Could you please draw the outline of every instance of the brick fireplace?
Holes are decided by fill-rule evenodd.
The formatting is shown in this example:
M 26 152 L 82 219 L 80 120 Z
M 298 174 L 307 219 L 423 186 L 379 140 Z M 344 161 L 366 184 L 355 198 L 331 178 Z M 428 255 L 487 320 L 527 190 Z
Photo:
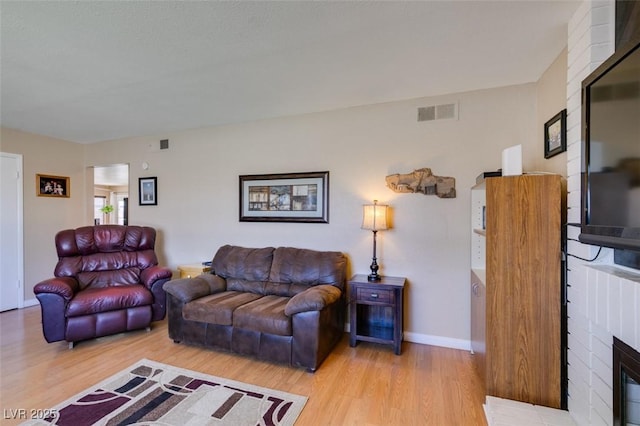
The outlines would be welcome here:
M 596 262 L 586 262 L 577 258 L 590 259 L 595 257 L 598 248 L 570 241 L 578 238 L 580 228 L 571 226 L 567 230 L 569 242 L 568 274 L 567 278 L 568 314 L 568 371 L 569 387 L 568 406 L 570 414 L 578 425 L 608 426 L 614 424 L 614 383 L 613 340 L 615 336 L 636 352 L 640 352 L 640 272 L 613 265 L 613 250 L 603 249 Z M 615 16 L 613 1 L 586 1 L 581 3 L 569 24 L 567 86 L 567 150 L 568 223 L 579 223 L 581 219 L 580 200 L 581 168 L 582 164 L 581 123 L 581 82 L 588 74 L 614 52 Z M 635 383 L 628 381 L 625 387 L 627 394 L 635 392 Z

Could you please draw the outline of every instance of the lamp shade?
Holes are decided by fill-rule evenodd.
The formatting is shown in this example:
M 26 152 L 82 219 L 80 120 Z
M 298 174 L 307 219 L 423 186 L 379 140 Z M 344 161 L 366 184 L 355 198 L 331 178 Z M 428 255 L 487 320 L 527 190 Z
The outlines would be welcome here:
M 362 229 L 375 231 L 384 230 L 388 229 L 387 222 L 387 205 L 381 205 L 377 204 L 377 200 L 374 200 L 374 204 L 363 205 L 363 218 Z

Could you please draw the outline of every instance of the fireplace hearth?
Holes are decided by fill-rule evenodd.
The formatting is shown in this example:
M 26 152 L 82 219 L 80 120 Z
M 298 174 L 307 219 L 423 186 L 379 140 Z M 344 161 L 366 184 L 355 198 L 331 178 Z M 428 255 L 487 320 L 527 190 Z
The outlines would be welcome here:
M 613 404 L 614 426 L 640 426 L 640 353 L 614 336 L 613 349 Z

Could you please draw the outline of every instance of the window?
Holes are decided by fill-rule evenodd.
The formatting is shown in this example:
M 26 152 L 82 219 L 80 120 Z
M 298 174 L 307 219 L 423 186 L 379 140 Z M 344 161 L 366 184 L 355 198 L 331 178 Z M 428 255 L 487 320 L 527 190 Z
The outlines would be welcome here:
M 106 205 L 106 197 L 104 196 L 94 196 L 94 222 L 95 224 L 99 224 L 104 223 L 104 215 L 100 209 Z

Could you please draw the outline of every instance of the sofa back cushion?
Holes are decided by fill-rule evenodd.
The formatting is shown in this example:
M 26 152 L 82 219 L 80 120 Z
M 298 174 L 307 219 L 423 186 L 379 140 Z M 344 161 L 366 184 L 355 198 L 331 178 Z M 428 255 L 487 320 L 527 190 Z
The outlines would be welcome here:
M 259 294 L 264 294 L 265 283 L 269 277 L 273 257 L 274 247 L 258 248 L 250 248 L 226 245 L 219 248 L 212 261 L 212 271 L 217 275 L 227 280 L 227 290 L 231 291 L 248 292 Z
M 226 245 L 219 248 L 212 261 L 212 271 L 217 275 L 225 279 L 228 291 L 249 292 L 264 295 L 273 295 L 285 297 L 291 297 L 314 285 L 325 284 L 333 285 L 344 291 L 346 268 L 346 257 L 341 252 L 329 251 L 322 251 L 285 247 L 248 248 L 236 246 Z
M 77 279 L 81 289 L 140 284 L 140 272 L 147 268 L 158 264 L 154 249 L 156 233 L 154 229 L 149 227 L 114 225 L 99 225 L 59 231 L 55 239 L 56 247 L 59 260 L 53 273 L 57 277 L 73 277 Z
M 284 296 L 292 296 L 301 292 L 312 286 L 323 284 L 332 285 L 344 290 L 346 270 L 346 258 L 343 253 L 334 251 L 317 251 L 313 250 L 287 247 L 280 247 L 275 250 L 269 280 L 265 290 L 267 294 L 274 294 Z

